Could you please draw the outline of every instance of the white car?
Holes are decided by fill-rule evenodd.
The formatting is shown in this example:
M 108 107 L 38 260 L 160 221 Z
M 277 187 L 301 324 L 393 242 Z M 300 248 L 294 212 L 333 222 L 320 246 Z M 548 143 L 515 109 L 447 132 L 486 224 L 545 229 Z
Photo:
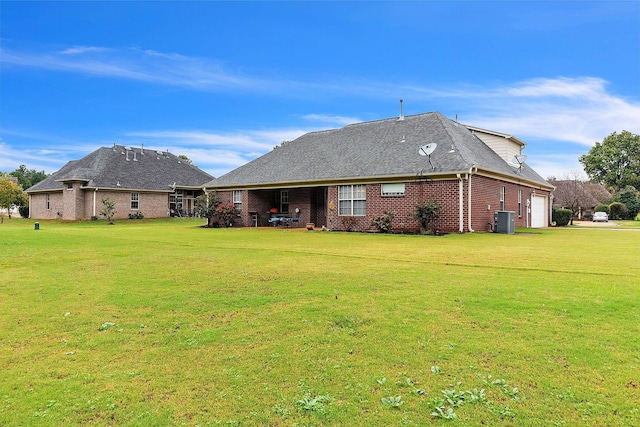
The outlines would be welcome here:
M 599 221 L 604 222 L 608 222 L 608 214 L 605 212 L 595 212 L 592 219 L 593 222 L 597 222 Z

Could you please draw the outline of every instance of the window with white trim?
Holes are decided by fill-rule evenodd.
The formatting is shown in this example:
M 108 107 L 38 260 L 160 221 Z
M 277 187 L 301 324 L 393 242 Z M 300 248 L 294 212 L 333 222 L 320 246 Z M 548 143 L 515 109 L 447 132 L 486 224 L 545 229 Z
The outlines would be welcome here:
M 131 193 L 131 197 L 130 208 L 132 210 L 138 210 L 139 208 L 139 193 L 135 192 L 136 193 Z
M 383 183 L 381 186 L 381 196 L 405 196 L 405 183 Z
M 522 215 L 522 191 L 520 188 L 518 191 L 518 216 L 521 217 Z
M 51 194 L 47 193 L 45 198 L 46 206 L 46 210 L 50 210 L 50 195 Z
M 500 188 L 500 210 L 503 211 L 505 210 L 505 188 L 506 187 L 502 186 Z
M 242 190 L 233 190 L 232 197 L 232 201 L 236 209 L 240 212 L 241 212 L 242 208 Z
M 338 187 L 338 214 L 341 216 L 366 216 L 366 185 L 345 185 Z
M 66 186 L 67 189 L 69 190 L 73 190 L 73 184 L 71 183 L 67 183 Z

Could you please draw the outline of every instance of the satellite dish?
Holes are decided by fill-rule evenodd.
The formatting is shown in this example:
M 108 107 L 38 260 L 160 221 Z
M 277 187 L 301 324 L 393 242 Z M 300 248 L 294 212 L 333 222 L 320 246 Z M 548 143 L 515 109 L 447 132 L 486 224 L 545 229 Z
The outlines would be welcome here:
M 527 157 L 526 155 L 516 155 L 513 160 L 514 162 L 520 165 L 521 165 L 526 161 Z
M 423 156 L 430 156 L 434 151 L 438 144 L 434 143 L 430 143 L 425 145 L 424 145 L 419 148 L 419 154 Z

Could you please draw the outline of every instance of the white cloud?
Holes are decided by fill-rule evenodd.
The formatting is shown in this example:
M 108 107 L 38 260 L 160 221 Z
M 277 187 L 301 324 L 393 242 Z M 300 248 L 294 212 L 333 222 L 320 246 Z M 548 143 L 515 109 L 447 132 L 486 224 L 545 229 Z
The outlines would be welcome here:
M 224 68 L 221 64 L 214 61 L 177 54 L 166 54 L 150 50 L 143 50 L 135 48 L 119 49 L 85 46 L 78 46 L 55 52 L 16 52 L 5 48 L 0 51 L 0 57 L 4 66 L 16 66 L 78 73 L 97 76 L 128 79 L 150 83 L 176 86 L 205 91 L 236 89 L 247 89 L 258 90 L 274 86 L 266 81 L 245 76 Z
M 162 148 L 178 155 L 184 154 L 193 161 L 195 165 L 217 177 L 246 163 L 270 151 L 281 142 L 295 139 L 309 131 L 300 129 L 266 129 L 264 130 L 251 130 L 228 132 L 215 132 L 199 130 L 171 130 L 133 131 L 125 134 L 125 138 L 117 143 L 135 146 L 143 144 L 150 149 Z
M 404 98 L 406 107 L 420 104 L 436 106 L 433 110 L 459 112 L 461 122 L 514 135 L 528 143 L 527 152 L 535 151 L 532 145 L 556 143 L 554 151 L 545 161 L 530 156 L 530 165 L 536 160 L 540 174 L 562 175 L 568 169 L 581 168 L 574 153 L 576 144 L 583 146 L 586 152 L 593 144 L 615 131 L 627 130 L 640 134 L 640 100 L 626 99 L 610 91 L 606 80 L 592 76 L 578 77 L 536 78 L 513 82 L 484 85 L 456 84 L 435 86 L 334 77 L 324 81 L 307 81 L 249 75 L 236 72 L 217 61 L 136 48 L 118 49 L 89 46 L 75 46 L 60 51 L 49 53 L 14 52 L 3 49 L 0 54 L 3 65 L 38 68 L 141 81 L 148 83 L 176 86 L 196 91 L 248 91 L 258 95 L 307 98 L 311 106 L 316 97 L 340 99 L 347 97 L 360 100 Z M 194 162 L 204 169 L 209 167 L 221 170 L 228 166 L 236 166 L 267 152 L 280 142 L 294 139 L 306 132 L 341 126 L 362 120 L 356 117 L 341 116 L 327 113 L 301 115 L 299 119 L 313 123 L 307 128 L 278 128 L 258 130 L 137 130 L 122 135 L 126 144 L 156 146 L 180 154 L 198 148 L 207 151 L 195 151 Z M 86 150 L 83 155 L 97 148 L 96 144 L 81 144 Z M 33 159 L 20 153 L 16 158 Z M 561 159 L 556 156 L 565 154 L 571 157 Z M 200 165 L 198 157 L 207 162 Z M 42 156 L 41 164 L 49 160 Z
M 444 94 L 440 96 L 452 100 L 460 98 L 467 104 L 465 113 L 462 121 L 477 126 L 513 134 L 526 141 L 528 138 L 582 144 L 588 147 L 615 131 L 625 130 L 640 133 L 640 102 L 625 99 L 607 92 L 607 81 L 591 77 L 579 78 L 557 78 L 557 79 L 539 78 L 496 87 L 467 87 L 466 91 L 454 91 L 448 96 Z
M 362 120 L 358 118 L 354 117 L 349 117 L 332 115 L 324 114 L 309 114 L 302 116 L 302 119 L 326 124 L 334 126 L 344 126 L 349 124 L 361 122 Z
M 88 46 L 75 46 L 77 47 L 68 48 L 58 52 L 63 55 L 78 55 L 87 53 L 98 52 L 102 52 L 108 50 L 102 47 Z

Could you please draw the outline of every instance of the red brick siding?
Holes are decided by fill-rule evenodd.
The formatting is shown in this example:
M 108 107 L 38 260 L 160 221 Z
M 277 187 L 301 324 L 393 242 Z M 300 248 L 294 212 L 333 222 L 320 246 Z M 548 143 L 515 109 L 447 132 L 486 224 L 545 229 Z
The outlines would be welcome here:
M 371 220 L 387 211 L 393 212 L 395 216 L 392 222 L 393 231 L 415 232 L 420 230 L 420 224 L 413 216 L 416 204 L 422 201 L 436 200 L 442 205 L 440 217 L 433 225 L 434 229 L 444 232 L 460 232 L 460 180 L 455 178 L 435 181 L 415 181 L 405 182 L 405 196 L 382 196 L 381 191 L 381 183 L 367 184 L 366 193 L 366 216 L 338 216 L 338 186 L 311 188 L 289 188 L 289 214 L 294 215 L 295 207 L 300 208 L 300 221 L 295 225 L 303 227 L 308 222 L 313 222 L 318 227 L 325 225 L 333 230 L 372 231 L 376 229 L 371 224 Z M 526 200 L 531 197 L 532 188 L 478 175 L 471 175 L 472 204 L 471 227 L 474 231 L 490 231 L 495 211 L 500 209 L 500 187 L 505 186 L 505 210 L 516 212 L 516 226 L 523 227 L 527 225 Z M 260 219 L 259 226 L 268 226 L 269 209 L 279 207 L 280 189 L 264 190 L 243 191 L 243 208 L 239 224 L 251 225 L 249 211 L 257 211 Z M 462 176 L 462 232 L 469 232 L 468 205 L 469 176 Z M 222 191 L 218 193 L 223 201 L 231 201 L 232 191 Z M 518 217 L 518 190 L 522 190 L 522 215 Z M 548 195 L 550 192 L 537 189 L 536 194 Z M 323 194 L 327 191 L 327 201 Z M 328 209 L 332 204 L 334 209 Z
M 500 209 L 500 187 L 505 186 L 505 210 L 515 212 L 515 225 L 518 227 L 527 227 L 527 200 L 531 198 L 533 188 L 527 186 L 501 181 L 496 179 L 475 175 L 472 178 L 472 228 L 476 231 L 490 231 L 494 220 L 494 212 Z M 518 190 L 522 190 L 522 215 L 518 216 Z M 538 189 L 535 189 L 536 194 L 548 196 L 550 192 Z

